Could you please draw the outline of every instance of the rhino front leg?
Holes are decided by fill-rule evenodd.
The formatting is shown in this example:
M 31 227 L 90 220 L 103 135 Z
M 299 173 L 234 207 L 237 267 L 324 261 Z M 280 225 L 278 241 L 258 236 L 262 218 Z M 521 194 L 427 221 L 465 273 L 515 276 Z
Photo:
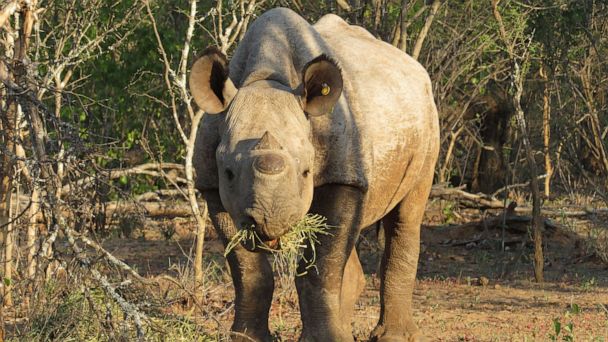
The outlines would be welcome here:
M 415 323 L 412 314 L 412 299 L 416 276 L 419 253 L 420 235 L 420 227 L 433 178 L 429 178 L 413 188 L 397 207 L 390 212 L 383 220 L 385 232 L 385 247 L 382 263 L 381 286 L 380 290 L 381 304 L 380 320 L 371 335 L 370 341 L 386 342 L 409 341 L 423 341 L 424 337 Z
M 240 245 L 234 248 L 227 256 L 235 291 L 235 318 L 231 328 L 232 332 L 231 337 L 232 341 L 273 341 L 268 326 L 268 319 L 274 288 L 274 281 L 271 267 L 265 255 L 248 251 Z M 224 210 L 217 192 L 210 193 L 206 192 L 204 196 L 207 202 L 211 218 L 226 247 L 228 240 L 236 233 L 236 228 L 228 213 Z
M 313 204 L 310 211 L 325 216 L 329 225 L 335 227 L 330 231 L 332 235 L 320 235 L 320 243 L 317 247 L 315 267 L 308 269 L 306 275 L 296 278 L 296 286 L 298 291 L 303 329 L 300 341 L 354 341 L 350 324 L 351 310 L 343 305 L 355 304 L 353 300 L 343 298 L 342 289 L 343 277 L 346 263 L 350 256 L 360 228 L 362 196 L 361 192 L 356 188 L 347 186 L 327 185 L 315 189 Z M 304 265 L 300 265 L 300 271 L 302 271 Z M 310 249 L 305 252 L 310 256 Z

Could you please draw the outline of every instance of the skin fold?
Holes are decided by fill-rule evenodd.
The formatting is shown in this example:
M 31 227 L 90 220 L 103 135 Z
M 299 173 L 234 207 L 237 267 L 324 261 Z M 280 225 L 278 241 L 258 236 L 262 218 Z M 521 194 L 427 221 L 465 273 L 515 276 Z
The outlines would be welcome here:
M 197 174 L 197 187 L 207 201 L 211 218 L 226 245 L 239 229 L 253 229 L 264 241 L 275 241 L 289 230 L 290 225 L 308 213 L 323 215 L 332 227 L 331 235 L 321 235 L 316 251 L 316 269 L 296 278 L 303 328 L 300 341 L 353 341 L 351 324 L 355 303 L 364 287 L 365 280 L 354 245 L 362 228 L 381 220 L 385 229 L 386 245 L 381 268 L 381 311 L 378 324 L 369 337 L 373 341 L 397 341 L 422 340 L 423 334 L 412 319 L 412 295 L 415 282 L 420 240 L 420 225 L 432 183 L 439 146 L 438 119 L 428 74 L 415 60 L 390 45 L 376 39 L 364 29 L 349 25 L 336 15 L 325 15 L 313 26 L 290 10 L 278 8 L 266 12 L 253 22 L 230 61 L 216 49 L 211 48 L 202 53 L 193 65 L 189 81 L 195 102 L 206 114 L 199 129 L 194 163 Z M 274 286 L 271 268 L 265 254 L 238 246 L 227 254 L 236 294 L 232 340 L 271 341 L 268 318 Z

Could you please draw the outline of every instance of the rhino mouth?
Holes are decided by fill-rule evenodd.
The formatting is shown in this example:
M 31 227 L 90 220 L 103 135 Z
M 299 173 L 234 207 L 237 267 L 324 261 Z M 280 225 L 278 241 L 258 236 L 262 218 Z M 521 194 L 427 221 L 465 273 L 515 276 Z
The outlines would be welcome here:
M 277 252 L 281 250 L 281 243 L 280 238 L 276 238 L 271 240 L 262 240 L 256 233 L 253 238 L 242 240 L 241 245 L 246 249 L 251 252 L 269 252 L 267 253 Z
M 273 250 L 279 250 L 281 249 L 280 238 L 277 238 L 272 240 L 266 241 L 263 242 L 266 248 L 267 247 Z
M 261 226 L 250 216 L 248 216 L 241 222 L 240 227 L 241 242 L 242 245 L 248 250 L 252 252 L 266 251 L 269 252 L 281 250 L 281 240 L 280 236 L 272 237 L 265 233 L 265 229 Z

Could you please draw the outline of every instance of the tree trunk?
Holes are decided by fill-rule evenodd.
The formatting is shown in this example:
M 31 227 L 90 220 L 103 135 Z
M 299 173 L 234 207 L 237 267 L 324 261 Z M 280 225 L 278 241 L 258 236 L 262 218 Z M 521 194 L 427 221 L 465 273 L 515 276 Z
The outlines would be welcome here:
M 412 53 L 412 57 L 417 60 L 418 60 L 419 55 L 425 40 L 433 22 L 437 12 L 441 4 L 441 0 L 434 0 L 431 6 L 430 12 L 427 18 L 423 27 L 418 36 Z
M 393 45 L 405 52 L 407 52 L 407 20 L 408 22 L 407 13 L 409 5 L 409 0 L 401 0 L 400 20 L 397 28 L 396 28 L 393 40 Z
M 16 100 L 17 95 L 12 91 L 7 89 L 6 100 L 2 117 L 0 117 L 2 124 L 1 142 L 3 143 L 2 160 L 2 168 L 0 172 L 0 228 L 4 230 L 3 239 L 4 244 L 3 277 L 10 280 L 12 276 L 12 257 L 14 238 L 11 220 L 11 203 L 13 188 L 15 155 L 15 131 L 18 107 Z M 15 35 L 11 33 L 12 29 L 8 28 L 10 33 L 6 34 L 7 40 L 6 45 L 5 56 L 7 61 L 13 61 L 16 45 L 13 39 Z M 12 300 L 10 293 L 10 286 L 3 286 L 3 305 L 11 306 Z M 8 78 L 12 80 L 15 76 L 11 74 L 12 68 L 8 68 Z M 7 20 L 6 25 L 11 25 Z
M 34 279 L 36 271 L 36 262 L 35 258 L 37 250 L 37 230 L 38 224 L 37 222 L 38 212 L 40 208 L 39 203 L 39 191 L 37 187 L 33 186 L 32 191 L 31 201 L 32 201 L 29 211 L 29 220 L 27 228 L 27 274 L 30 279 Z
M 516 107 L 516 116 L 519 127 L 522 132 L 522 137 L 526 152 L 526 157 L 532 178 L 530 184 L 533 200 L 533 219 L 534 241 L 535 248 L 534 259 L 534 269 L 536 282 L 541 283 L 544 281 L 544 260 L 542 242 L 542 229 L 543 221 L 541 215 L 541 205 L 538 181 L 538 175 L 537 168 L 532 149 L 528 136 L 524 113 L 521 107 L 521 101 L 522 89 L 521 84 L 516 87 L 516 94 L 514 100 Z M 521 78 L 514 83 L 521 82 L 523 77 L 518 70 L 514 76 Z M 519 68 L 516 63 L 516 69 Z
M 443 183 L 449 180 L 448 173 L 448 168 L 450 164 L 451 159 L 454 147 L 455 147 L 456 141 L 464 129 L 464 124 L 455 131 L 452 130 L 450 133 L 450 141 L 444 160 L 443 164 L 440 169 L 439 174 L 439 183 Z
M 371 2 L 374 9 L 374 13 L 373 28 L 374 33 L 377 34 L 380 28 L 382 17 L 382 12 L 383 0 L 372 0 Z
M 545 169 L 546 177 L 544 181 L 544 194 L 547 199 L 550 195 L 550 182 L 553 171 L 549 148 L 550 144 L 550 92 L 548 79 L 544 64 L 541 61 L 540 70 L 540 75 L 544 82 L 543 93 L 543 143 L 544 151 Z
M 542 244 L 542 229 L 543 221 L 541 215 L 541 206 L 537 167 L 530 142 L 524 113 L 521 104 L 521 98 L 523 91 L 523 84 L 524 78 L 523 71 L 517 59 L 522 58 L 524 62 L 527 62 L 529 45 L 524 44 L 524 41 L 510 41 L 506 32 L 502 18 L 498 9 L 499 0 L 492 0 L 493 12 L 499 27 L 500 35 L 502 39 L 511 60 L 512 68 L 511 72 L 512 80 L 512 99 L 518 126 L 522 135 L 522 139 L 531 176 L 530 189 L 532 193 L 533 203 L 533 225 L 535 250 L 534 257 L 534 272 L 536 282 L 541 283 L 544 281 L 544 260 Z M 515 48 L 518 43 L 523 45 L 523 57 L 519 57 L 515 52 Z
M 12 209 L 13 205 L 12 200 L 13 194 L 9 193 L 5 201 L 6 207 L 6 215 L 4 241 L 4 265 L 3 280 L 4 284 L 2 297 L 3 297 L 3 306 L 12 306 L 13 302 L 11 293 L 12 289 L 13 263 L 13 255 L 14 245 L 16 242 L 14 231 L 15 224 L 11 223 L 12 217 Z

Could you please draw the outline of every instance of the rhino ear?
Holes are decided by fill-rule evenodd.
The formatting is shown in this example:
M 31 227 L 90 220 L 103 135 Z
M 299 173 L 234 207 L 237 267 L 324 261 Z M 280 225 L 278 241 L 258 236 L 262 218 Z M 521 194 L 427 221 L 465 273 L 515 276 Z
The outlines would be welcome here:
M 189 82 L 190 90 L 197 105 L 205 112 L 211 114 L 216 114 L 225 110 L 238 90 L 229 78 L 228 61 L 226 57 L 220 50 L 215 47 L 209 47 L 200 55 L 193 65 L 190 73 Z
M 323 53 L 305 65 L 303 71 L 304 91 L 303 98 L 305 112 L 312 116 L 319 116 L 330 112 L 340 96 L 343 88 L 343 81 L 341 71 L 336 62 Z

